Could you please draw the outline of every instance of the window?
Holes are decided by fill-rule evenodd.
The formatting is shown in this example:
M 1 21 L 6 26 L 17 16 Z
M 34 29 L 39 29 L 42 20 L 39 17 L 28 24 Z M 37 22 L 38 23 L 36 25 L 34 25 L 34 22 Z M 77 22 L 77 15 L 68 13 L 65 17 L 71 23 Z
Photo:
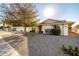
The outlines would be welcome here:
M 52 26 L 56 29 L 60 29 L 60 26 L 56 25 Z

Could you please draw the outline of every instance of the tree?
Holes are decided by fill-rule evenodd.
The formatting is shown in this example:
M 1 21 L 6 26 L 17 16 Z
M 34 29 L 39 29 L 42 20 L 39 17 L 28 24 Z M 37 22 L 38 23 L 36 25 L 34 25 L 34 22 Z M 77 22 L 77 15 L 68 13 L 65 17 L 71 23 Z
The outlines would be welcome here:
M 3 4 L 3 8 L 6 9 L 4 11 L 6 11 L 5 13 L 7 15 L 7 20 L 9 20 L 7 21 L 7 24 L 13 25 L 12 26 L 15 26 L 15 24 L 17 24 L 17 27 L 19 25 L 24 27 L 24 33 L 26 33 L 26 27 L 31 27 L 31 26 L 35 26 L 37 24 L 37 16 L 39 16 L 37 15 L 37 12 L 34 5 L 30 3 L 12 3 L 12 4 L 7 4 L 7 5 L 6 4 Z M 11 23 L 9 21 L 11 21 Z M 5 8 L 4 5 L 5 5 Z M 9 23 L 8 22 L 9 22 Z
M 5 21 L 7 17 L 7 15 L 6 17 L 7 13 L 9 10 L 9 9 L 7 5 L 9 4 L 5 4 L 4 3 L 0 4 L 0 14 L 2 15 L 0 15 L 3 25 L 3 31 L 5 27 Z

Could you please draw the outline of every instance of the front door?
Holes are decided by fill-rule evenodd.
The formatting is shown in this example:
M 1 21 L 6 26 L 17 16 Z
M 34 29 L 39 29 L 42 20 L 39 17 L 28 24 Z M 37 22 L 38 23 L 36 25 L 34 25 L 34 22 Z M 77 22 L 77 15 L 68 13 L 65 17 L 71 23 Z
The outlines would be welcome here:
M 38 27 L 39 31 L 37 32 L 42 32 L 42 26 L 41 25 Z

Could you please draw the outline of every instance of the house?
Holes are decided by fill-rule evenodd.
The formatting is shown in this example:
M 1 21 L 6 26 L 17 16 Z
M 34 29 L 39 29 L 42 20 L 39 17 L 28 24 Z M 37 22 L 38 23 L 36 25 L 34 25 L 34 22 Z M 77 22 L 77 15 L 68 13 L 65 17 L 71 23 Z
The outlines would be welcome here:
M 72 27 L 71 27 L 74 23 L 74 22 L 63 20 L 58 20 L 52 19 L 48 19 L 40 23 L 36 26 L 32 27 L 28 27 L 27 26 L 26 31 L 29 32 L 35 29 L 36 34 L 37 33 L 41 32 L 46 33 L 46 31 L 44 30 L 49 29 L 53 29 L 55 24 L 59 29 L 60 27 L 61 33 L 61 35 L 68 36 L 69 32 L 73 31 L 72 30 Z M 16 27 L 16 31 L 24 31 L 24 27 Z M 1 25 L 2 27 L 2 22 Z M 6 25 L 7 25 L 7 24 L 6 23 Z
M 5 31 L 9 31 L 10 29 L 9 25 L 8 24 L 4 24 L 1 19 L 0 22 L 0 31 L 3 31 L 3 27 Z
M 68 31 L 69 33 L 72 32 L 72 25 L 76 22 L 68 21 L 67 20 L 68 24 Z
M 55 25 L 59 26 L 57 27 L 60 28 L 61 32 L 61 36 L 62 35 L 68 36 L 68 32 L 71 31 L 71 26 L 73 23 L 74 22 L 70 22 L 63 20 L 59 21 L 61 20 L 50 19 L 48 19 L 40 23 L 38 27 L 37 28 L 37 32 L 41 32 L 42 30 L 43 33 L 47 33 L 44 31 L 47 29 L 53 29 L 54 25 Z M 70 29 L 70 30 L 69 31 L 69 29 Z
M 3 24 L 0 20 L 0 26 L 3 26 Z
M 75 23 L 72 27 L 72 32 L 77 33 L 75 34 L 79 34 L 79 23 Z

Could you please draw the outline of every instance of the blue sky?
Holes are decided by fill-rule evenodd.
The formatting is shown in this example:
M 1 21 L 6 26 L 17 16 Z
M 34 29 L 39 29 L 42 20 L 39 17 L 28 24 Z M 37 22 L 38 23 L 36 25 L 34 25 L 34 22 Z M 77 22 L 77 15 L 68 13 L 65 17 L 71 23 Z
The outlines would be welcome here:
M 43 12 L 44 8 L 48 7 L 52 7 L 55 11 L 55 14 L 50 18 L 54 19 L 61 20 L 66 20 L 64 19 L 73 21 L 78 22 L 79 22 L 79 4 L 75 3 L 69 3 L 71 4 L 65 3 L 48 3 L 50 4 L 46 3 L 39 3 L 35 4 L 36 6 L 36 8 L 38 11 L 39 16 L 40 20 L 44 20 L 48 18 L 44 17 Z
M 50 7 L 54 9 L 55 10 L 55 14 L 51 17 L 51 19 L 64 20 L 69 20 L 74 21 L 79 23 L 79 4 L 77 3 L 69 3 L 71 4 L 67 3 L 35 3 L 36 7 L 37 11 L 38 9 L 39 19 L 41 20 L 45 20 L 49 18 L 45 17 L 44 18 L 43 11 L 46 7 Z M 48 12 L 49 12 L 49 11 L 48 10 Z M 1 14 L 1 13 L 0 12 L 0 14 Z

